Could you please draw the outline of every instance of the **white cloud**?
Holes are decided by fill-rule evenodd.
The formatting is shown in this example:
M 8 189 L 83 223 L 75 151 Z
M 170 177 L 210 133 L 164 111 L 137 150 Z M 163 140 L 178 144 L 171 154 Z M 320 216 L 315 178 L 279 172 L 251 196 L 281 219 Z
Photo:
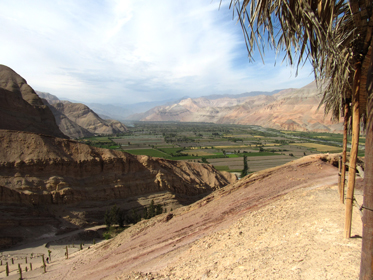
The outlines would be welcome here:
M 232 12 L 225 1 L 219 11 L 219 1 L 203 0 L 174 1 L 164 0 L 153 1 L 137 0 L 76 1 L 70 0 L 52 1 L 2 0 L 0 4 L 0 35 L 5 43 L 0 45 L 0 63 L 10 66 L 25 78 L 34 89 L 46 91 L 61 97 L 84 101 L 127 103 L 166 99 L 172 97 L 208 95 L 214 93 L 238 93 L 254 90 L 272 90 L 277 88 L 300 87 L 311 81 L 313 77 L 309 75 L 311 68 L 307 66 L 305 71 L 301 71 L 298 78 L 290 77 L 291 69 L 278 65 L 274 68 L 271 54 L 267 60 L 271 61 L 263 66 L 259 57 L 253 65 L 248 61 L 240 27 L 231 19 Z

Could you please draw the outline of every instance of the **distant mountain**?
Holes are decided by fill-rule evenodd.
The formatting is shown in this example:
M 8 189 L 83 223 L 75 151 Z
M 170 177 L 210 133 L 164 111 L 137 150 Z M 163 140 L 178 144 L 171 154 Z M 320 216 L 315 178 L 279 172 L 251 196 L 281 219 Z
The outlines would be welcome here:
M 54 117 L 50 109 L 44 105 L 42 101 L 32 88 L 27 83 L 23 78 L 10 68 L 4 65 L 0 65 L 0 129 L 16 130 L 20 131 L 33 132 L 63 138 L 67 138 L 67 136 L 63 134 L 57 125 Z
M 202 98 L 206 98 L 210 100 L 225 98 L 233 98 L 238 99 L 247 97 L 251 96 L 266 95 L 272 95 L 281 91 L 283 90 L 276 90 L 269 92 L 261 91 L 257 91 L 247 92 L 239 94 L 232 94 L 218 95 L 218 94 L 206 96 L 202 96 Z M 182 99 L 186 99 L 188 98 L 184 98 Z
M 147 111 L 154 107 L 171 103 L 178 102 L 182 99 L 170 99 L 168 100 L 157 101 L 149 102 L 145 102 L 130 104 L 124 104 L 116 105 L 110 104 L 88 103 L 84 103 L 88 106 L 104 119 L 115 119 L 121 121 L 127 120 L 132 118 L 127 118 L 130 116 L 138 113 L 142 113 Z
M 61 101 L 55 96 L 48 93 L 40 92 L 36 92 L 44 99 L 45 104 L 49 106 L 52 111 L 61 130 L 67 135 L 72 138 L 76 138 L 89 137 L 98 134 L 113 134 L 126 132 L 128 130 L 123 124 L 116 120 L 104 120 L 86 105 L 79 103 L 74 103 L 67 101 Z
M 155 107 L 144 113 L 132 116 L 134 120 L 149 121 L 169 121 L 192 122 L 206 122 L 232 124 L 255 125 L 271 128 L 285 130 L 311 131 L 328 132 L 339 132 L 343 129 L 341 123 L 334 123 L 330 121 L 330 117 L 324 115 L 323 107 L 318 109 L 321 98 L 314 82 L 300 89 L 285 89 L 273 94 L 262 94 L 253 96 L 248 94 L 194 98 L 188 98 L 173 104 Z

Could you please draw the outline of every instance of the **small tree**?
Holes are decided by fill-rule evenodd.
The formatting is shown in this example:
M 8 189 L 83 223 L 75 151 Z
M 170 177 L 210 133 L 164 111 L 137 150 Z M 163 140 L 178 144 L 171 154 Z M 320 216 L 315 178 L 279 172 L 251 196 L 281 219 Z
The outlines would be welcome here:
M 124 215 L 123 210 L 122 212 L 119 208 L 119 211 L 117 213 L 116 218 L 118 225 L 118 226 L 122 228 L 124 225 Z
M 163 213 L 163 209 L 161 204 L 157 204 L 156 207 L 155 211 L 155 215 L 158 215 Z
M 112 222 L 109 210 L 108 209 L 105 213 L 104 219 L 104 223 L 105 223 L 107 229 L 109 229 L 112 223 Z
M 148 209 L 148 218 L 151 218 L 155 216 L 155 209 L 154 200 L 152 200 L 150 205 Z
M 245 154 L 243 158 L 244 166 L 244 167 L 241 173 L 241 178 L 245 177 L 248 173 L 249 169 L 247 162 L 247 157 Z

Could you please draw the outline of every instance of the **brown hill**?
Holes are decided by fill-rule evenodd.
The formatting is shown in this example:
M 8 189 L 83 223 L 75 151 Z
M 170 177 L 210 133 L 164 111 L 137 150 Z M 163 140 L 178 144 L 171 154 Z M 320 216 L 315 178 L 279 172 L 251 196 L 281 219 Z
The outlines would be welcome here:
M 236 180 L 235 176 L 228 173 L 217 172 L 211 165 L 166 160 L 144 156 L 136 156 L 122 152 L 91 147 L 74 141 L 40 135 L 32 133 L 0 130 L 0 199 L 3 213 L 0 218 L 0 245 L 11 245 L 25 237 L 25 227 L 29 227 L 27 233 L 28 238 L 36 237 L 35 235 L 51 231 L 51 227 L 42 229 L 38 228 L 38 232 L 32 233 L 32 226 L 38 227 L 42 222 L 54 220 L 48 224 L 54 227 L 54 231 L 62 227 L 84 226 L 102 224 L 105 211 L 114 203 L 126 210 L 135 209 L 142 209 L 142 205 L 148 205 L 150 201 L 139 202 L 141 197 L 145 197 L 157 194 L 156 203 L 161 203 L 169 209 L 193 202 L 212 191 L 220 188 Z M 18 205 L 18 210 L 14 212 L 14 205 Z M 64 217 L 57 220 L 57 216 Z
M 31 272 L 30 276 L 48 279 L 217 279 L 358 279 L 361 242 L 360 238 L 347 239 L 343 238 L 343 223 L 344 207 L 340 204 L 337 188 L 337 169 L 331 163 L 335 163 L 334 158 L 326 155 L 313 155 L 292 162 L 282 166 L 252 174 L 235 183 L 214 192 L 194 204 L 177 209 L 172 215 L 164 214 L 149 220 L 145 220 L 126 230 L 115 238 L 90 247 L 72 255 L 68 260 L 64 259 L 63 254 L 48 267 L 46 274 L 42 274 L 42 270 Z M 359 215 L 354 215 L 352 233 L 360 236 L 362 225 Z M 59 250 L 57 245 L 51 250 Z
M 314 82 L 300 89 L 287 89 L 275 94 L 271 96 L 266 95 L 252 96 L 233 98 L 225 97 L 216 99 L 200 98 L 193 99 L 189 98 L 168 106 L 158 106 L 141 115 L 137 115 L 137 119 L 145 121 L 170 121 L 193 122 L 207 122 L 233 124 L 254 125 L 283 130 L 317 131 L 322 132 L 340 132 L 342 129 L 342 125 L 338 123 L 334 123 L 330 120 L 330 116 L 324 116 L 323 106 L 319 110 L 318 108 L 321 98 Z
M 67 138 L 60 130 L 57 125 L 54 117 L 50 109 L 44 105 L 42 101 L 31 87 L 27 83 L 25 79 L 18 75 L 15 71 L 4 65 L 0 65 L 0 129 L 9 129 L 13 130 L 35 132 L 58 137 Z
M 67 101 L 61 101 L 55 96 L 48 93 L 38 92 L 38 93 L 45 101 L 46 105 L 48 105 L 52 111 L 61 130 L 67 135 L 72 138 L 77 138 L 88 137 L 99 134 L 103 134 L 108 135 L 126 132 L 127 128 L 121 123 L 115 120 L 105 120 L 100 117 L 86 105 L 79 103 L 74 103 Z

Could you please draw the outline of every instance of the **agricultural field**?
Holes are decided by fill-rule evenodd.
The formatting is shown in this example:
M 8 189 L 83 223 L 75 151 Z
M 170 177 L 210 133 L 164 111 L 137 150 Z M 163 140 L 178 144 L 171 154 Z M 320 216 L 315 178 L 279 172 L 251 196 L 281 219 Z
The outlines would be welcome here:
M 253 172 L 280 165 L 304 156 L 317 153 L 338 153 L 342 151 L 342 134 L 337 134 L 285 131 L 264 128 L 257 126 L 231 125 L 222 124 L 202 123 L 156 122 L 134 122 L 125 134 L 119 135 L 84 138 L 79 141 L 93 146 L 124 151 L 136 155 L 144 155 L 174 160 L 183 160 L 193 162 L 200 162 L 212 164 L 216 169 L 239 173 L 244 167 L 244 155 L 247 160 L 249 172 Z M 365 137 L 361 137 L 361 143 L 359 156 L 364 156 L 364 149 Z

